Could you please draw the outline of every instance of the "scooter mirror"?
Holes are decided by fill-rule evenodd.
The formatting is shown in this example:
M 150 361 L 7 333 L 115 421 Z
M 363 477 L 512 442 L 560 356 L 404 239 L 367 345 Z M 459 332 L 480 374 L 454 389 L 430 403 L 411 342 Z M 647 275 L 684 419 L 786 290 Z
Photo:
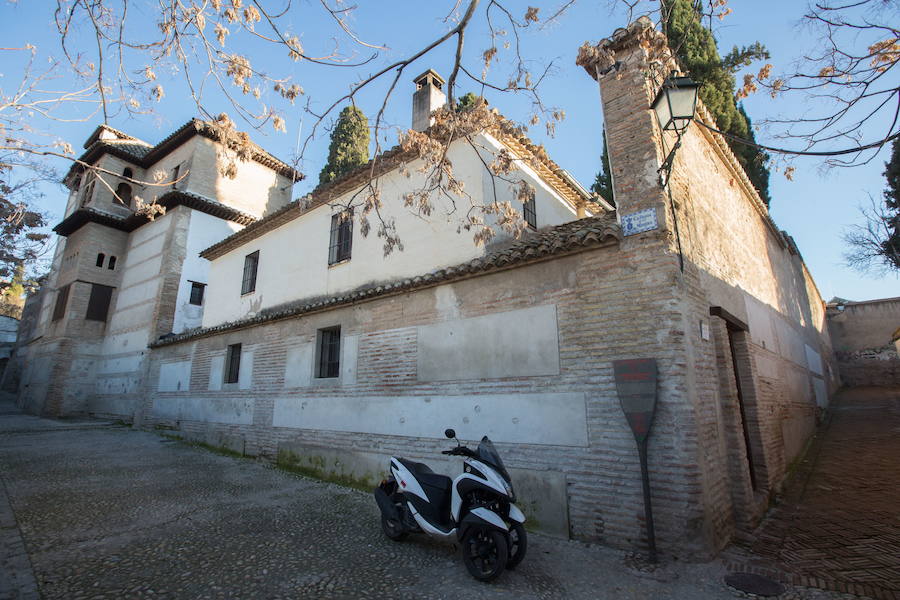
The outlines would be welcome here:
M 445 435 L 448 439 L 452 439 L 456 437 L 455 429 L 449 428 L 445 430 Z

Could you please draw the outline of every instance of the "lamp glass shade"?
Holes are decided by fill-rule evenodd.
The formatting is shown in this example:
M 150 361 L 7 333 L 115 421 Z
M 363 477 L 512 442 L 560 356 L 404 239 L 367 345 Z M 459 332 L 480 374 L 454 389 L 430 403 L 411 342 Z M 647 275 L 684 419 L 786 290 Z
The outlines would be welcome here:
M 698 90 L 699 86 L 688 77 L 678 77 L 670 76 L 666 80 L 653 103 L 653 107 L 661 128 L 665 131 L 683 132 L 694 117 Z

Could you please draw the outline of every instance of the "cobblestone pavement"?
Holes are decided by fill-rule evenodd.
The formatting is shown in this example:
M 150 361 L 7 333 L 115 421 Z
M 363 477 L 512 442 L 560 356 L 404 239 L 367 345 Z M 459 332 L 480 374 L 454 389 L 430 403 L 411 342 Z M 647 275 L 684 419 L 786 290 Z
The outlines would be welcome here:
M 830 421 L 818 435 L 787 489 L 779 507 L 772 511 L 756 532 L 750 546 L 756 565 L 769 564 L 796 576 L 817 579 L 816 586 L 837 590 L 857 590 L 878 598 L 900 599 L 900 389 L 856 388 L 842 392 L 832 405 Z
M 150 433 L 122 427 L 45 421 L 0 410 L 0 476 L 3 482 L 0 520 L 0 600 L 12 599 L 153 598 L 463 598 L 722 599 L 740 597 L 721 582 L 725 572 L 721 563 L 699 564 L 667 563 L 653 571 L 643 570 L 619 551 L 531 535 L 528 555 L 518 570 L 507 572 L 491 585 L 471 580 L 453 548 L 417 538 L 393 544 L 381 534 L 374 502 L 369 494 L 285 473 L 260 462 L 224 456 Z M 810 600 L 831 600 L 850 596 L 794 587 L 783 598 Z

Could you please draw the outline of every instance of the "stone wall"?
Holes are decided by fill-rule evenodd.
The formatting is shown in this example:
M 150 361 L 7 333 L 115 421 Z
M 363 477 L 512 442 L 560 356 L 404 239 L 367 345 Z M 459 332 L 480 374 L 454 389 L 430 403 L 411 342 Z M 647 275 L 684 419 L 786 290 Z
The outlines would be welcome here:
M 832 336 L 843 382 L 849 386 L 900 386 L 900 352 L 894 342 L 895 333 L 900 325 L 900 298 L 888 298 L 863 302 L 838 302 L 828 306 L 828 326 Z

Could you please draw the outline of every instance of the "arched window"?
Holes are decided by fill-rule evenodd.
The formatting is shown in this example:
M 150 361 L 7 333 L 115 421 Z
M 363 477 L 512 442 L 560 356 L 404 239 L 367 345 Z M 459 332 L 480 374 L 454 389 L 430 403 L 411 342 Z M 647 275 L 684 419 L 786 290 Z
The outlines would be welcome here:
M 116 199 L 120 202 L 126 206 L 130 206 L 132 198 L 132 189 L 130 185 L 126 183 L 121 183 L 117 186 L 116 193 Z
M 133 178 L 133 172 L 131 168 L 125 168 L 123 172 L 123 177 L 129 178 Z
M 110 270 L 114 270 L 116 265 L 116 256 L 110 256 L 109 258 L 108 265 L 108 269 Z
M 104 253 L 99 253 L 97 256 L 96 262 L 96 266 L 102 268 L 104 263 L 105 257 Z

